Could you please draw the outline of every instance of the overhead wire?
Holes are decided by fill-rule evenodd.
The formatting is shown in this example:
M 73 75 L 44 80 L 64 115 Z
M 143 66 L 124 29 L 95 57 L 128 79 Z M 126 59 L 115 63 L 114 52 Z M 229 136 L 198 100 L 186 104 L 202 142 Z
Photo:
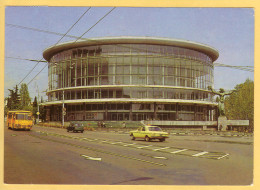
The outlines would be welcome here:
M 55 45 L 56 46 L 71 30 L 81 19 L 91 8 L 90 6 L 79 18 L 69 29 L 58 41 Z M 28 77 L 29 75 L 34 69 L 44 58 L 42 58 L 30 71 L 20 82 L 18 85 L 19 86 L 24 80 L 24 79 Z M 46 64 L 36 76 L 28 83 L 27 84 L 27 85 L 31 84 L 29 83 L 36 78 L 42 70 L 44 70 L 48 64 Z
M 75 42 L 79 40 L 79 39 L 99 42 L 102 42 L 102 40 L 97 40 L 85 38 L 82 38 L 82 37 L 84 34 L 80 37 L 71 35 L 63 34 L 55 32 L 45 30 L 34 28 L 17 25 L 11 24 L 6 23 L 8 24 L 5 25 L 9 26 L 19 28 L 25 29 L 32 30 L 40 32 L 43 32 L 56 35 L 64 36 L 77 39 Z M 241 70 L 252 72 L 254 72 L 253 66 L 235 66 L 229 65 L 218 63 L 214 63 L 214 66 L 217 67 L 224 67 L 236 69 Z M 114 46 L 126 48 L 133 50 L 138 50 L 138 51 L 142 50 L 143 52 L 143 49 L 139 48 L 131 47 L 123 45 L 117 44 L 112 45 Z M 152 53 L 158 53 L 156 52 L 148 51 Z M 169 55 L 166 57 L 170 57 Z M 34 60 L 29 60 L 32 61 Z M 46 61 L 41 61 L 44 62 Z
M 49 33 L 49 34 L 62 35 L 62 38 L 53 46 L 56 46 L 65 36 L 67 37 L 76 38 L 76 39 L 73 43 L 77 42 L 80 39 L 88 40 L 93 41 L 97 41 L 92 39 L 82 38 L 82 37 L 93 28 L 102 20 L 116 8 L 114 7 L 106 14 L 100 19 L 90 28 L 84 33 L 79 37 L 76 36 L 68 35 L 68 33 L 75 25 L 85 14 L 90 8 L 86 11 L 70 29 L 64 34 L 59 33 L 50 31 L 33 28 L 16 25 L 10 24 L 7 23 L 7 26 L 15 27 L 25 29 L 36 30 L 34 31 Z M 214 66 L 217 67 L 227 67 L 242 70 L 251 72 L 255 72 L 254 71 L 252 66 L 234 66 L 217 63 L 214 63 Z M 117 44 L 116 46 L 120 46 L 130 48 L 128 49 L 142 50 L 144 49 L 137 48 L 133 48 L 128 46 L 120 45 Z M 40 72 L 42 72 L 43 69 L 46 68 L 47 65 L 45 65 L 45 67 L 31 80 L 28 84 L 37 77 Z M 37 66 L 39 62 L 45 62 L 47 61 L 42 61 L 43 57 L 33 68 L 32 70 Z M 36 61 L 38 60 L 27 59 L 23 59 L 26 60 L 32 61 Z M 29 73 L 19 84 L 31 73 L 30 71 Z M 14 58 L 12 57 L 6 57 L 9 58 Z
M 116 7 L 114 7 L 100 19 L 91 27 L 84 33 L 82 34 L 84 35 L 82 35 L 75 40 L 74 43 L 87 33 L 93 28 L 102 20 L 112 12 Z M 26 84 L 28 85 L 39 75 L 48 64 L 45 65 L 45 66 L 33 79 L 28 83 Z M 66 35 L 62 36 L 65 37 L 65 36 Z M 57 43 L 56 44 L 57 46 Z

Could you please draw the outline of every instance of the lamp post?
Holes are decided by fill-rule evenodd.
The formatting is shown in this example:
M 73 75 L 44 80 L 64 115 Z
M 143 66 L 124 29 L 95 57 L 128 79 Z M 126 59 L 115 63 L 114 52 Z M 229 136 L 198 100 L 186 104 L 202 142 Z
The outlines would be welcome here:
M 36 122 L 38 125 L 39 121 L 39 114 L 40 116 L 39 107 L 39 93 L 38 84 L 37 87 L 38 94 L 37 103 L 37 114 L 36 112 L 37 116 L 37 120 Z

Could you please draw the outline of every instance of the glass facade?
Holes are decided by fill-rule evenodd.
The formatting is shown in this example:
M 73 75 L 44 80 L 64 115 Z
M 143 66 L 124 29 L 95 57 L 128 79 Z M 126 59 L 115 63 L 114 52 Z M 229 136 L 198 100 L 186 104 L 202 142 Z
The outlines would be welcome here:
M 213 74 L 214 69 L 212 58 L 207 54 L 197 50 L 174 46 L 159 44 L 128 44 L 114 43 L 116 44 L 91 45 L 64 50 L 54 54 L 49 60 L 48 79 L 49 84 L 48 97 L 48 101 L 52 102 L 64 100 L 68 102 L 66 105 L 68 112 L 66 119 L 71 120 L 141 120 L 148 119 L 171 120 L 212 120 L 212 111 L 216 106 L 207 106 L 207 103 L 197 106 L 191 101 L 213 102 L 212 95 L 207 91 L 208 86 L 213 86 L 214 77 Z M 182 110 L 182 105 L 168 100 L 187 100 L 189 108 Z M 142 100 L 146 100 L 150 104 L 145 104 L 141 103 L 135 104 L 135 99 Z M 73 105 L 74 100 L 84 100 L 81 105 Z M 128 101 L 122 104 L 117 103 L 117 101 L 122 102 L 124 99 Z M 113 100 L 114 104 L 107 103 L 107 100 Z M 145 109 L 136 109 L 137 106 L 147 108 Z M 89 103 L 94 100 L 98 101 L 94 104 Z M 60 118 L 59 114 L 53 118 Z
M 49 65 L 49 90 L 54 90 L 62 88 L 85 86 L 116 85 L 150 85 L 171 86 L 186 87 L 204 89 L 206 90 L 208 86 L 212 86 L 213 82 L 213 68 L 212 59 L 205 54 L 193 50 L 176 47 L 156 45 L 119 44 L 121 45 L 106 45 L 94 46 L 69 50 L 58 53 L 51 58 Z

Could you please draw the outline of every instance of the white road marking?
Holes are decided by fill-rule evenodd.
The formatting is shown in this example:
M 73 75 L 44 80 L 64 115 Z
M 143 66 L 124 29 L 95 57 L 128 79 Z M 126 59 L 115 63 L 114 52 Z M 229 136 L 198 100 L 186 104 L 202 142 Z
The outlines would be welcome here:
M 230 154 L 227 154 L 221 157 L 217 158 L 218 160 L 223 158 L 229 155 Z
M 153 158 L 162 159 L 168 159 L 165 157 L 153 156 Z
M 97 161 L 101 161 L 101 158 L 96 158 L 84 155 L 80 155 L 86 159 L 91 160 Z
M 196 157 L 201 156 L 208 153 L 209 152 L 203 151 L 205 152 L 201 152 L 193 155 L 192 156 Z
M 188 150 L 189 149 L 183 149 L 179 150 L 176 151 L 172 152 L 171 153 L 173 154 L 181 152 Z
M 114 145 L 114 144 L 118 144 L 123 142 L 113 142 L 115 143 L 110 143 Z
M 122 146 L 128 146 L 135 145 L 135 143 L 131 144 L 127 144 Z
M 153 151 L 156 151 L 166 149 L 171 148 L 169 147 L 162 147 L 164 148 L 153 149 Z
M 149 146 L 144 146 L 138 147 L 136 148 L 140 148 L 138 149 L 149 147 L 153 145 L 147 145 Z

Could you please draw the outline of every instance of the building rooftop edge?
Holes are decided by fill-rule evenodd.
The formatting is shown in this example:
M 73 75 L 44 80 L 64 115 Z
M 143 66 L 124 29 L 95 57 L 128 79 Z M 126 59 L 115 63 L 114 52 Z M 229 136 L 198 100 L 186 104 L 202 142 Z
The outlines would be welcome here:
M 108 37 L 88 38 L 72 41 L 70 41 L 62 43 L 46 48 L 43 52 L 43 56 L 48 62 L 52 56 L 57 53 L 63 51 L 74 48 L 86 46 L 108 44 L 112 45 L 113 44 L 132 44 L 130 43 L 143 44 L 164 45 L 181 47 L 196 50 L 204 53 L 208 55 L 212 58 L 213 62 L 219 57 L 219 53 L 217 49 L 214 48 L 204 44 L 191 41 L 171 38 L 159 37 L 137 36 L 119 36 L 115 37 Z

